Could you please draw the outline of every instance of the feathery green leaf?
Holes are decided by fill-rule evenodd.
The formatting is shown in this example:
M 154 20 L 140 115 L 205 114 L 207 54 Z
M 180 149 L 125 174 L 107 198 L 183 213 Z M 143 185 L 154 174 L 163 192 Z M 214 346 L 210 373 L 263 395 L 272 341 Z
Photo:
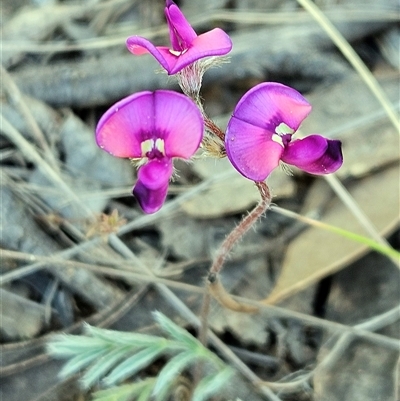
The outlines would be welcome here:
M 136 401 L 147 401 L 151 399 L 151 395 L 153 390 L 154 384 L 155 383 L 150 383 L 152 384 L 148 386 L 142 390 L 138 397 Z
M 218 373 L 209 375 L 203 378 L 198 384 L 193 394 L 192 401 L 204 401 L 213 395 L 221 391 L 222 389 L 227 383 L 232 376 L 234 372 L 230 367 L 226 367 Z
M 195 362 L 196 356 L 191 351 L 187 351 L 179 354 L 172 358 L 163 368 L 159 373 L 157 377 L 156 383 L 154 387 L 153 394 L 156 398 L 157 401 L 163 400 L 168 394 L 170 390 L 171 386 L 178 375 L 187 367 Z
M 73 374 L 78 372 L 87 366 L 106 352 L 107 352 L 106 347 L 105 349 L 89 350 L 85 352 L 78 354 L 69 360 L 63 367 L 59 374 L 62 377 L 67 377 Z
M 166 347 L 158 345 L 146 348 L 133 355 L 124 361 L 112 370 L 110 374 L 105 377 L 104 382 L 107 385 L 112 385 L 125 379 L 133 375 L 142 369 L 146 367 L 153 361 L 162 353 L 166 351 Z
M 162 337 L 138 333 L 130 332 L 123 332 L 114 330 L 110 330 L 94 327 L 95 326 L 86 325 L 85 329 L 87 333 L 89 333 L 94 337 L 113 344 L 130 345 L 134 348 L 142 348 L 152 346 L 159 343 L 164 340 Z
M 79 353 L 85 352 L 89 350 L 94 350 L 103 349 L 106 344 L 103 340 L 81 335 L 66 335 L 62 334 L 53 336 L 47 346 L 47 351 L 50 355 L 58 357 L 65 357 L 72 356 Z
M 129 384 L 113 387 L 109 389 L 101 390 L 94 393 L 94 401 L 131 401 L 134 396 L 138 396 L 140 397 L 143 392 L 147 393 L 151 393 L 154 383 L 154 378 L 150 378 L 145 380 Z
M 81 382 L 84 388 L 89 388 L 96 382 L 101 380 L 120 360 L 129 355 L 129 351 L 127 346 L 121 348 L 113 350 L 104 355 L 96 360 L 89 368 L 85 373 L 82 378 Z
M 202 347 L 201 343 L 189 333 L 184 329 L 180 327 L 175 323 L 160 312 L 153 312 L 153 315 L 161 327 L 165 331 L 172 337 L 180 343 L 187 345 L 192 350 Z

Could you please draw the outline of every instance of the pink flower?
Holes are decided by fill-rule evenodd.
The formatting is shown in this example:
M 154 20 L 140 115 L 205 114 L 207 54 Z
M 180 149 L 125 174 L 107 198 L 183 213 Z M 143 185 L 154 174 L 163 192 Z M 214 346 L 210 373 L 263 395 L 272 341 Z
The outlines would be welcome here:
M 167 194 L 169 181 L 173 172 L 172 159 L 175 157 L 189 159 L 199 147 L 202 139 L 204 122 L 201 113 L 192 100 L 185 96 L 176 92 L 164 90 L 159 90 L 154 92 L 145 91 L 126 97 L 112 106 L 101 118 L 96 128 L 96 141 L 99 147 L 116 157 L 138 159 L 141 163 L 138 173 L 138 179 L 133 189 L 133 193 L 143 210 L 147 213 L 154 213 L 162 207 Z
M 308 136 L 303 139 L 292 140 L 292 136 L 311 111 L 311 106 L 303 96 L 295 90 L 282 84 L 270 82 L 257 85 L 246 93 L 238 103 L 228 124 L 225 139 L 227 155 L 234 167 L 244 176 L 255 181 L 264 181 L 272 171 L 279 165 L 280 161 L 293 165 L 309 173 L 318 175 L 332 173 L 342 166 L 343 160 L 340 140 L 331 140 L 316 134 Z
M 147 53 L 151 53 L 166 71 L 170 75 L 176 74 L 184 68 L 196 61 L 205 57 L 225 55 L 231 51 L 232 43 L 229 37 L 223 30 L 216 28 L 198 36 L 175 3 L 171 0 L 166 1 L 165 13 L 169 29 L 170 38 L 172 49 L 164 46 L 155 46 L 148 40 L 139 36 L 132 36 L 128 38 L 126 42 L 128 50 L 135 55 L 139 55 Z

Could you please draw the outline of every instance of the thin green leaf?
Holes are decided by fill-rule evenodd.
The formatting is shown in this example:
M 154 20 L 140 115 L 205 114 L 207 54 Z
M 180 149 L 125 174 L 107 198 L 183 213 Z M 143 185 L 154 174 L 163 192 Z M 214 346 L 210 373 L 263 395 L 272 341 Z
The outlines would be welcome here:
M 165 339 L 161 337 L 131 332 L 123 332 L 114 330 L 110 330 L 94 327 L 95 326 L 86 325 L 85 330 L 92 335 L 92 336 L 114 344 L 123 345 L 123 346 L 128 345 L 132 346 L 134 348 L 147 348 L 151 346 L 159 344 L 161 341 L 165 341 Z
M 175 339 L 180 343 L 187 345 L 190 349 L 194 350 L 197 348 L 202 347 L 201 343 L 189 333 L 184 329 L 180 327 L 160 312 L 153 312 L 154 317 L 160 325 L 169 335 Z
M 163 400 L 168 394 L 172 385 L 177 377 L 183 370 L 196 361 L 196 355 L 189 351 L 187 351 L 179 354 L 172 358 L 163 368 L 159 373 L 157 377 L 156 383 L 154 387 L 153 394 L 156 398 L 157 401 Z
M 94 401 L 130 401 L 135 396 L 141 395 L 142 392 L 146 391 L 147 387 L 151 393 L 155 379 L 151 378 L 143 381 L 136 382 L 131 384 L 127 384 L 110 388 L 110 389 L 101 390 L 94 393 Z
M 209 375 L 205 377 L 200 381 L 193 394 L 192 401 L 204 401 L 213 395 L 221 391 L 223 387 L 227 384 L 229 380 L 232 376 L 234 372 L 231 368 L 227 367 L 221 371 L 213 375 Z
M 136 401 L 146 401 L 151 399 L 151 395 L 153 390 L 154 384 L 154 382 L 150 383 L 149 384 L 149 385 L 142 390 Z
M 96 351 L 90 350 L 85 352 L 77 355 L 69 360 L 63 367 L 59 374 L 62 377 L 67 377 L 73 374 L 78 372 L 83 369 L 107 351 L 107 349 L 94 350 Z
M 104 348 L 105 344 L 103 340 L 97 339 L 91 337 L 80 335 L 57 335 L 52 337 L 52 338 L 47 346 L 47 351 L 50 355 L 58 357 L 66 357 L 81 353 L 90 350 L 100 349 Z
M 276 206 L 272 206 L 271 209 L 281 214 L 298 220 L 310 225 L 336 234 L 349 239 L 356 242 L 363 244 L 380 253 L 396 261 L 398 261 L 400 257 L 400 252 L 393 248 L 381 244 L 372 239 L 332 225 L 316 220 Z
M 119 365 L 103 380 L 106 385 L 112 385 L 125 379 L 133 375 L 142 369 L 146 367 L 158 357 L 162 353 L 166 351 L 166 347 L 157 345 L 143 350 L 130 357 L 124 361 Z
M 89 368 L 85 373 L 81 381 L 84 388 L 90 388 L 95 382 L 99 381 L 103 378 L 105 374 L 109 372 L 113 366 L 114 366 L 125 356 L 129 353 L 129 347 L 117 349 L 111 351 L 104 355 L 92 364 Z

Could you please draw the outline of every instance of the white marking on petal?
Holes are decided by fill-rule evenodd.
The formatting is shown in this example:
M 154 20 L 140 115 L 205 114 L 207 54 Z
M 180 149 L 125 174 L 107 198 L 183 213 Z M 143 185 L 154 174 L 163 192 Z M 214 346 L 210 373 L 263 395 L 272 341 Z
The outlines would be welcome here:
M 276 127 L 275 132 L 275 133 L 279 135 L 291 134 L 295 133 L 293 132 L 295 131 L 286 124 L 282 122 L 282 123 L 278 124 L 280 125 Z
M 175 56 L 179 57 L 180 56 L 186 53 L 188 49 L 183 49 L 182 51 L 172 50 L 174 49 L 169 49 L 169 52 Z
M 283 147 L 284 147 L 283 140 L 282 142 L 282 137 L 277 134 L 273 134 L 271 139 L 275 142 L 282 146 Z
M 165 149 L 164 140 L 160 138 L 159 138 L 155 141 L 154 145 L 156 149 L 160 151 L 164 156 L 165 154 Z
M 165 155 L 165 147 L 164 140 L 160 138 L 156 138 L 158 139 L 149 139 L 142 142 L 141 145 L 142 157 L 146 157 L 148 154 L 154 150 L 158 150 L 164 157 Z
M 155 142 L 153 139 L 150 139 L 143 141 L 141 144 L 142 157 L 145 157 L 147 153 L 151 151 L 154 148 Z

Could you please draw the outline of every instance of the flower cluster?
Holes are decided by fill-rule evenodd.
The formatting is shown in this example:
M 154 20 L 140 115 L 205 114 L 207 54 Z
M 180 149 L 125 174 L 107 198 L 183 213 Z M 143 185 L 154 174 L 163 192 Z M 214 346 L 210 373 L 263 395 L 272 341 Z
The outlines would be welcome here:
M 139 167 L 137 181 L 133 189 L 133 193 L 145 213 L 154 213 L 161 208 L 167 196 L 169 182 L 173 174 L 173 158 L 191 159 L 201 145 L 204 131 L 213 133 L 213 125 L 204 113 L 198 97 L 202 76 L 206 68 L 212 66 L 217 56 L 224 56 L 232 49 L 232 43 L 228 35 L 218 27 L 198 36 L 173 0 L 166 0 L 165 14 L 169 28 L 171 47 L 156 46 L 146 39 L 138 36 L 132 36 L 127 39 L 128 50 L 135 55 L 151 53 L 169 75 L 177 74 L 179 83 L 186 96 L 173 91 L 160 90 L 153 92 L 145 91 L 129 96 L 113 105 L 101 118 L 96 129 L 96 141 L 100 147 L 114 156 L 132 159 Z M 256 182 L 262 182 L 282 162 L 295 166 L 311 174 L 326 174 L 335 172 L 343 163 L 340 141 L 327 139 L 317 134 L 293 141 L 292 137 L 311 110 L 311 106 L 302 95 L 295 90 L 282 84 L 270 82 L 257 85 L 245 94 L 238 103 L 228 124 L 225 136 L 226 154 L 232 164 L 243 176 Z M 213 136 L 221 138 L 220 129 Z

